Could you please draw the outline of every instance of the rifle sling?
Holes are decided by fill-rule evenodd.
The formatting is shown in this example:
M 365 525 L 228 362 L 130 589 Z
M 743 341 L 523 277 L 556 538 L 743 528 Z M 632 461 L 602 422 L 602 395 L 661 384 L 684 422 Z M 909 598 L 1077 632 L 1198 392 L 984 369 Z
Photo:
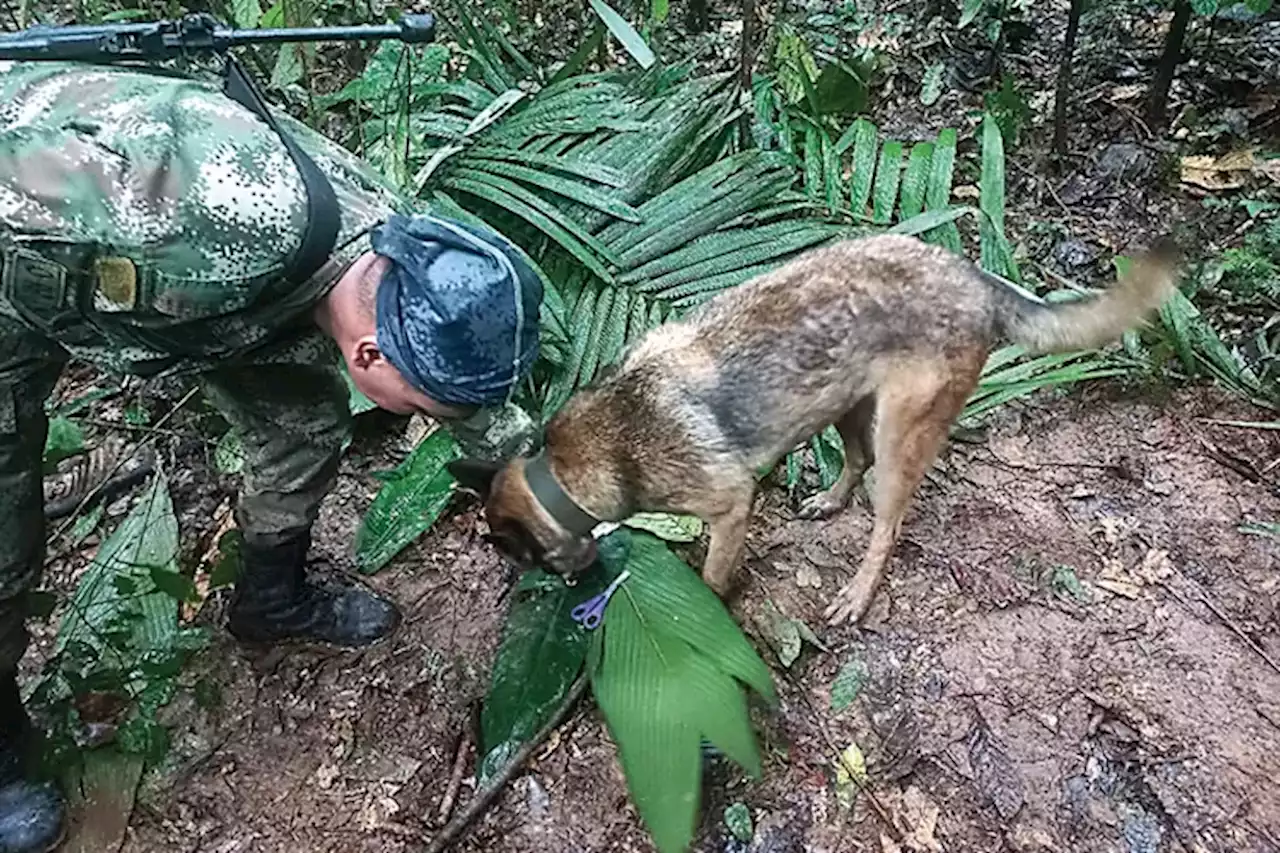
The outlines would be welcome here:
M 301 247 L 293 259 L 289 277 L 297 286 L 306 283 L 327 261 L 333 252 L 339 232 L 340 216 L 336 196 L 330 182 L 311 157 L 279 126 L 251 79 L 233 56 L 228 56 L 226 61 L 224 93 L 259 116 L 279 136 L 299 171 L 307 194 L 308 219 Z

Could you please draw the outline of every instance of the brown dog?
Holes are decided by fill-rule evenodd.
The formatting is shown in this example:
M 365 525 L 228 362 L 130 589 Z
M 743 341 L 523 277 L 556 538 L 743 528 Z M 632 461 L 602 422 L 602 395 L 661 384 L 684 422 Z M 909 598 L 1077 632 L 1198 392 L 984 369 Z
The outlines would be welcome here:
M 862 618 L 879 585 L 909 502 L 976 384 L 994 342 L 1002 336 L 1035 353 L 1095 348 L 1117 338 L 1158 305 L 1175 284 L 1176 252 L 1162 247 L 1138 260 L 1118 284 L 1097 296 L 1049 306 L 955 255 L 911 237 L 881 234 L 817 249 L 713 298 L 684 319 L 656 328 L 632 347 L 609 377 L 575 395 L 547 425 L 545 447 L 537 456 L 496 464 L 464 459 L 450 466 L 459 483 L 485 497 L 490 541 L 521 566 L 539 565 L 570 578 L 590 566 L 595 554 L 592 527 L 646 510 L 694 514 L 710 525 L 710 544 L 702 578 L 722 596 L 741 557 L 759 471 L 769 469 L 796 446 L 833 423 L 844 441 L 846 461 L 837 483 L 803 503 L 801 517 L 824 518 L 843 508 L 868 467 L 873 467 L 874 528 L 861 567 L 826 610 L 831 623 Z

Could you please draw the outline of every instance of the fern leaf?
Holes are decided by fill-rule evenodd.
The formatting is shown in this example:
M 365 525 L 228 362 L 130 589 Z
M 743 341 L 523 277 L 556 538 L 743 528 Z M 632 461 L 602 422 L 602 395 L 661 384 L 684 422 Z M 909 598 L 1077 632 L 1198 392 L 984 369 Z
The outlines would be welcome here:
M 855 122 L 854 141 L 853 168 L 851 179 L 851 210 L 855 217 L 865 217 L 867 205 L 871 195 L 878 143 L 876 126 L 864 118 L 860 118 Z
M 906 171 L 902 179 L 900 210 L 900 219 L 905 220 L 920 214 L 924 208 L 925 198 L 934 148 L 934 144 L 930 142 L 921 142 L 912 147 Z
M 515 184 L 475 170 L 455 169 L 448 176 L 447 185 L 460 191 L 470 193 L 518 216 L 545 233 L 577 258 L 603 280 L 611 282 L 614 278 L 598 258 L 602 257 L 612 263 L 617 263 L 610 256 L 609 249 L 567 217 L 532 193 Z
M 951 197 L 954 165 L 957 141 L 957 135 L 954 129 L 948 128 L 940 132 L 931 161 L 928 188 L 926 194 L 926 208 L 931 211 L 941 210 L 947 207 Z M 959 231 L 952 221 L 924 233 L 921 238 L 958 253 L 962 250 Z

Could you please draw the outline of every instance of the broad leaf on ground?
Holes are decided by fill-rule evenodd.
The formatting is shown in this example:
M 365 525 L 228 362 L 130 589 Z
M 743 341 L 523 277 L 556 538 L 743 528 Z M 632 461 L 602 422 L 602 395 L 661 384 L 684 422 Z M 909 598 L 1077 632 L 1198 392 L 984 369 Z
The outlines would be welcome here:
M 775 703 L 777 697 L 768 671 L 718 597 L 655 536 L 622 527 L 601 540 L 600 553 L 606 576 L 616 577 L 625 569 L 631 574 L 610 599 L 602 626 L 593 634 L 589 668 L 595 696 L 614 739 L 632 796 L 661 853 L 685 851 L 695 829 L 701 781 L 701 744 L 703 737 L 753 775 L 760 774 L 760 757 L 748 717 L 745 684 Z
M 525 573 L 516 588 L 481 714 L 482 748 L 477 777 L 481 785 L 499 771 L 516 751 L 547 723 L 576 680 L 587 653 L 589 633 L 571 618 L 571 610 L 601 591 L 604 582 L 600 572 L 595 572 L 573 587 L 567 586 L 561 579 L 538 570 Z
M 245 453 L 241 439 L 237 431 L 233 428 L 226 431 L 214 449 L 214 458 L 215 468 L 221 473 L 230 475 L 240 473 L 243 469 L 245 461 Z
M 403 549 L 433 525 L 454 494 L 455 481 L 445 466 L 461 453 L 451 434 L 443 428 L 438 428 L 419 443 L 405 461 L 393 471 L 381 476 L 386 481 L 366 513 L 356 534 L 355 549 L 357 562 L 362 572 L 371 574 L 381 569 Z
M 626 526 L 647 531 L 667 541 L 680 542 L 693 542 L 701 535 L 704 526 L 702 520 L 695 516 L 677 515 L 661 513 L 637 513 L 623 522 Z
M 831 688 L 830 705 L 833 710 L 840 711 L 848 707 L 858 696 L 869 679 L 869 672 L 865 663 L 861 659 L 853 658 L 844 664 L 833 683 Z
M 178 528 L 165 477 L 158 473 L 123 522 L 102 545 L 72 598 L 58 633 L 57 648 L 60 652 L 70 642 L 84 643 L 96 650 L 103 665 L 125 668 L 133 663 L 117 645 L 126 646 L 128 650 L 167 649 L 177 635 L 178 599 L 154 586 L 152 571 L 177 573 Z M 105 638 L 113 629 L 126 625 L 127 642 L 108 644 Z

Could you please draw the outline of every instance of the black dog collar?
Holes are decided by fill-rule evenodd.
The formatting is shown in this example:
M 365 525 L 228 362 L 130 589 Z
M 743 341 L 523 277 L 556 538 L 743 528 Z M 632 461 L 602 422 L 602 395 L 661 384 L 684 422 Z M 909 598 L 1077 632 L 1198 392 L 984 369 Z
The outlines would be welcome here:
M 525 478 L 532 493 L 554 520 L 573 534 L 580 537 L 588 535 L 601 522 L 580 507 L 565 491 L 550 470 L 546 452 L 540 452 L 526 464 Z

